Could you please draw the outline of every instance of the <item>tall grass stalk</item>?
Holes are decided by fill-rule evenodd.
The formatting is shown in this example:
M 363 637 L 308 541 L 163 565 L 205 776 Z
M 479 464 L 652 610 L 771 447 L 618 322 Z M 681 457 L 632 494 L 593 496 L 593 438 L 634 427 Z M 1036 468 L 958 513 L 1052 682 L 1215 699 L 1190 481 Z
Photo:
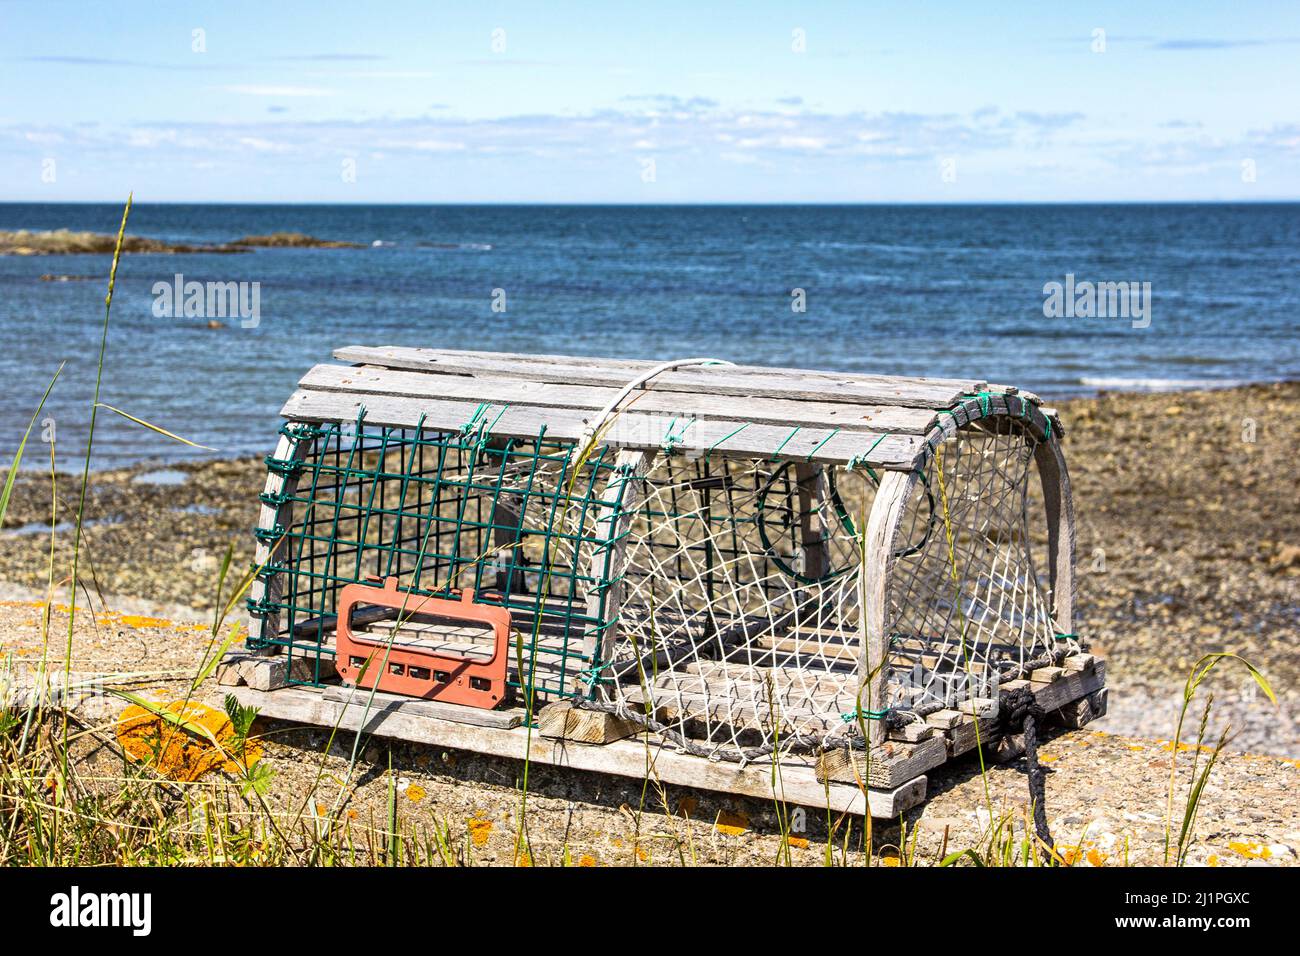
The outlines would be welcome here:
M 1193 834 L 1195 821 L 1208 777 L 1229 739 L 1227 730 L 1222 734 L 1199 778 L 1197 770 L 1213 700 L 1212 696 L 1208 699 L 1201 718 L 1195 743 L 1191 782 L 1184 803 L 1183 814 L 1177 839 L 1171 844 L 1174 802 L 1177 779 L 1177 762 L 1182 743 L 1182 732 L 1185 720 L 1197 691 L 1220 663 L 1230 661 L 1240 664 L 1273 704 L 1277 705 L 1276 696 L 1263 674 L 1246 659 L 1234 653 L 1213 653 L 1202 656 L 1190 670 L 1184 686 L 1181 706 L 1174 737 L 1170 743 L 1171 753 L 1164 837 L 1164 863 L 1169 866 L 1172 848 L 1175 865 L 1183 865 Z

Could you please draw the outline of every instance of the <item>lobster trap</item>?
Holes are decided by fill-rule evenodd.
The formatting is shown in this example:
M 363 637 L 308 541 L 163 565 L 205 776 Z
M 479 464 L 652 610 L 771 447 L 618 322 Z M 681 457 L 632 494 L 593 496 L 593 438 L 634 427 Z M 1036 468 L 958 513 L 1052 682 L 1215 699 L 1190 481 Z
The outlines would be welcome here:
M 898 790 L 944 760 L 998 738 L 998 700 L 1007 687 L 1035 686 L 1056 709 L 1104 706 L 1102 671 L 1073 633 L 1073 516 L 1058 419 L 1031 394 L 974 380 L 913 379 L 741 366 L 704 359 L 665 363 L 394 348 L 348 348 L 307 374 L 282 411 L 286 418 L 263 491 L 249 651 L 276 661 L 286 689 L 333 686 L 447 705 L 436 718 L 454 723 L 473 709 L 538 722 L 543 735 L 602 743 L 641 734 L 670 745 L 688 784 L 692 757 L 743 769 L 761 759 L 815 769 L 819 786 L 860 776 L 854 755 L 875 755 L 866 777 L 881 792 Z

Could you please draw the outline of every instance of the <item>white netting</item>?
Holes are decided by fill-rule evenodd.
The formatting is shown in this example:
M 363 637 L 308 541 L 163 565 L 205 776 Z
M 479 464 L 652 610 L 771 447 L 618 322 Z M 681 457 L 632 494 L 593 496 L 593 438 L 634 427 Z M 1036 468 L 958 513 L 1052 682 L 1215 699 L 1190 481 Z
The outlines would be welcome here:
M 1029 508 L 1031 480 L 1035 478 L 1034 443 L 1017 420 L 993 417 L 960 430 L 937 448 L 935 458 L 915 485 L 899 529 L 899 546 L 889 580 L 889 706 L 913 711 L 952 706 L 970 697 L 995 696 L 998 682 L 1057 651 L 1043 567 L 1035 559 L 1033 532 L 1044 525 L 1043 513 Z
M 1033 558 L 1027 504 L 1035 443 L 1019 422 L 998 418 L 965 427 L 941 443 L 923 474 L 917 476 L 899 526 L 887 596 L 888 670 L 883 701 L 860 698 L 863 529 L 875 495 L 875 475 L 799 463 L 661 456 L 635 490 L 636 517 L 627 533 L 621 607 L 607 696 L 623 711 L 643 710 L 672 731 L 722 755 L 856 733 L 862 711 L 877 720 L 882 710 L 924 714 L 975 696 L 992 696 L 998 679 L 1055 649 L 1049 602 Z

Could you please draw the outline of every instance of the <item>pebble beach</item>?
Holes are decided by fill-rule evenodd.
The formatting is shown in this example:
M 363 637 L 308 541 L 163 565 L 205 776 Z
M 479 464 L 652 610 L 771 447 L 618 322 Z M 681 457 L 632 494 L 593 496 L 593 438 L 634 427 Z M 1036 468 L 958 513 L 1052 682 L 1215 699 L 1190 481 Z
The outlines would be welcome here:
M 1241 654 L 1264 673 L 1279 697 L 1276 709 L 1256 690 L 1244 671 L 1224 671 L 1210 686 L 1215 695 L 1211 725 L 1232 724 L 1235 750 L 1300 756 L 1300 705 L 1295 690 L 1300 661 L 1300 514 L 1294 486 L 1294 451 L 1300 411 L 1300 382 L 1199 392 L 1105 395 L 1059 403 L 1078 519 L 1079 633 L 1109 662 L 1110 714 L 1098 728 L 1153 738 L 1171 735 L 1188 670 L 1202 654 L 1225 651 Z M 167 465 L 146 465 L 93 474 L 88 498 L 85 561 L 89 582 L 111 609 L 160 607 L 201 620 L 211 617 L 219 562 L 233 545 L 235 570 L 247 568 L 264 469 L 259 458 Z M 0 582 L 37 594 L 46 588 L 52 545 L 57 569 L 69 566 L 79 477 L 56 463 L 55 480 L 35 469 L 46 445 L 31 446 L 0 537 Z M 23 622 L 0 612 L 0 649 L 23 637 Z
M 1300 838 L 1294 794 L 1300 768 L 1300 698 L 1295 689 L 1300 663 L 1300 511 L 1295 504 L 1293 450 L 1300 413 L 1300 382 L 1199 392 L 1106 395 L 1060 403 L 1078 520 L 1079 632 L 1108 663 L 1109 715 L 1079 731 L 1055 732 L 1040 752 L 1048 773 L 1048 809 L 1061 853 L 1074 865 L 1159 864 L 1172 738 L 1188 670 L 1204 653 L 1236 652 L 1261 669 L 1279 699 L 1274 707 L 1240 668 L 1221 667 L 1199 692 L 1190 725 L 1212 694 L 1207 737 L 1227 728 L 1232 737 L 1206 792 L 1205 824 L 1188 861 L 1202 866 L 1296 864 Z M 110 675 L 135 692 L 177 697 L 213 645 L 210 629 L 219 564 L 233 544 L 233 568 L 247 567 L 263 467 L 259 458 L 181 464 L 148 464 L 92 474 L 82 561 L 88 572 L 71 638 L 76 671 Z M 646 791 L 639 782 L 535 768 L 529 797 L 532 861 L 609 865 L 704 863 L 758 866 L 788 854 L 791 862 L 818 865 L 826 861 L 826 825 L 816 818 L 804 833 L 782 837 L 770 803 L 678 788 Z M 340 798 L 359 831 L 385 810 L 389 767 L 397 776 L 405 819 L 461 833 L 467 863 L 511 863 L 518 806 L 518 762 L 375 740 L 360 753 L 359 777 Z M 56 467 L 53 474 L 32 470 L 20 473 L 0 543 L 0 656 L 29 663 L 42 658 L 51 547 L 56 570 L 68 567 L 79 477 Z M 951 847 L 974 844 L 988 828 L 989 812 L 1025 816 L 1024 770 L 1016 763 L 991 767 L 985 776 L 971 756 L 932 774 L 928 801 L 907 815 L 914 860 L 935 862 Z M 275 778 L 267 798 L 274 812 L 301 816 L 301 794 L 347 765 L 350 744 L 327 741 L 325 731 L 270 723 L 263 744 Z M 897 866 L 898 825 L 876 822 L 869 841 L 874 859 Z M 62 658 L 67 598 L 56 582 L 49 655 Z M 87 744 L 83 769 L 120 759 Z M 860 828 L 856 850 L 836 850 L 838 863 L 865 859 Z M 117 719 L 110 705 L 99 717 L 111 728 Z M 221 687 L 200 692 L 219 703 Z

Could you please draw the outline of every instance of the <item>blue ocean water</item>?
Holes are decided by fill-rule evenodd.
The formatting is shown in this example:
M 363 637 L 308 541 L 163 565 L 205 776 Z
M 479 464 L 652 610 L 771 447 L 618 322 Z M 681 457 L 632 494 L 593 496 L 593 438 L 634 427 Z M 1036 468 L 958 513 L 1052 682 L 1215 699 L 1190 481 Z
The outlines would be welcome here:
M 343 344 L 401 345 L 661 358 L 706 354 L 736 361 L 913 375 L 976 376 L 1057 397 L 1102 389 L 1184 388 L 1300 377 L 1300 204 L 849 206 L 450 206 L 140 205 L 131 213 L 130 234 L 177 241 L 216 242 L 286 230 L 366 244 L 362 249 L 276 249 L 246 253 L 124 256 L 118 276 L 102 400 L 228 455 L 269 452 L 278 424 L 277 411 L 301 373 Z M 83 451 L 109 260 L 104 256 L 0 257 L 1 451 L 15 447 L 47 381 L 61 360 L 69 363 L 46 412 L 56 421 L 59 454 L 68 464 Z M 205 318 L 156 317 L 153 287 L 179 273 L 186 281 L 260 282 L 260 322 L 247 329 L 236 318 L 210 330 Z M 1045 318 L 1043 286 L 1069 274 L 1083 280 L 1151 282 L 1151 323 L 1140 330 L 1123 318 Z M 96 204 L 0 204 L 0 229 L 117 230 L 121 207 Z M 197 454 L 118 418 L 101 414 L 95 465 L 102 467 L 148 458 L 180 460 Z M 41 282 L 42 274 L 92 276 L 89 281 Z M 807 312 L 792 311 L 794 289 L 804 289 Z M 504 290 L 506 312 L 491 309 L 497 289 Z M 44 446 L 26 464 L 48 464 Z

